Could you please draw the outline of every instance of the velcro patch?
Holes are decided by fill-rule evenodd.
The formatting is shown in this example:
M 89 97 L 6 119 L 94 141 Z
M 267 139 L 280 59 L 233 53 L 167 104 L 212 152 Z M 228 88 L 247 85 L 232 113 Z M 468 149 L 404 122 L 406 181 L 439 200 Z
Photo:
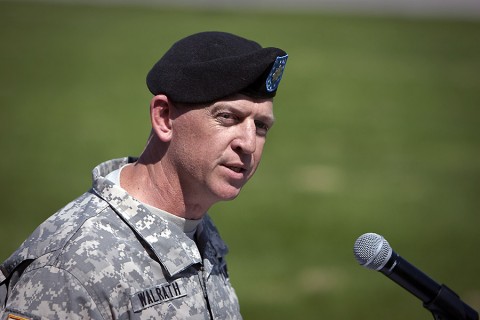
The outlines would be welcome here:
M 30 320 L 32 319 L 27 317 L 21 316 L 20 316 L 16 314 L 9 313 L 7 317 L 7 320 Z
M 167 283 L 155 286 L 138 292 L 134 294 L 130 297 L 134 312 L 138 312 L 144 309 L 164 302 L 169 301 L 183 297 L 187 295 L 186 291 L 180 278 L 170 283 Z

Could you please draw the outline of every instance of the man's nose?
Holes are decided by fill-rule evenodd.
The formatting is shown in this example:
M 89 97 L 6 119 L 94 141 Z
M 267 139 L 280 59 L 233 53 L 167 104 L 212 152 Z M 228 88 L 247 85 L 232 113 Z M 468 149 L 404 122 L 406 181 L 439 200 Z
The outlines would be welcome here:
M 257 139 L 256 126 L 253 120 L 252 122 L 247 122 L 243 123 L 243 125 L 239 127 L 239 131 L 236 138 L 232 141 L 232 148 L 246 154 L 251 154 L 255 152 L 256 148 L 256 137 Z

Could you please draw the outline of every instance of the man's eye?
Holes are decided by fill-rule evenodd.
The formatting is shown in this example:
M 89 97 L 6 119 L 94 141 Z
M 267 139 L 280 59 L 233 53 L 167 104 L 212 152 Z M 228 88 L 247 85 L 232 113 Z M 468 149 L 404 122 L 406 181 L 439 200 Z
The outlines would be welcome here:
M 221 113 L 217 115 L 217 119 L 221 122 L 230 124 L 235 122 L 239 120 L 238 119 L 234 114 L 228 113 Z
M 233 117 L 233 115 L 227 113 L 223 113 L 219 115 L 221 118 L 226 119 L 232 119 Z
M 255 121 L 256 129 L 257 127 L 257 132 L 261 135 L 266 135 L 269 129 L 269 126 L 265 123 L 261 121 Z
M 257 128 L 262 129 L 268 130 L 269 128 L 269 126 L 265 123 L 261 121 L 255 121 L 255 124 Z

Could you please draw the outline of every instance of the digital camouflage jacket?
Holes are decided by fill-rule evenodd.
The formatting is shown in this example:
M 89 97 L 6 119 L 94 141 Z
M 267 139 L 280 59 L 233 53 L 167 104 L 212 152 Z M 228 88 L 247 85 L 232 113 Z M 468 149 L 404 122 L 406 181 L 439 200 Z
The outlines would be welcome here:
M 208 215 L 204 217 L 195 243 L 177 226 L 153 214 L 121 188 L 104 178 L 110 172 L 133 160 L 127 157 L 102 163 L 93 170 L 93 188 L 64 207 L 40 225 L 15 253 L 0 266 L 0 319 L 208 319 L 241 319 L 237 297 L 230 283 L 224 258 L 227 252 L 227 248 Z

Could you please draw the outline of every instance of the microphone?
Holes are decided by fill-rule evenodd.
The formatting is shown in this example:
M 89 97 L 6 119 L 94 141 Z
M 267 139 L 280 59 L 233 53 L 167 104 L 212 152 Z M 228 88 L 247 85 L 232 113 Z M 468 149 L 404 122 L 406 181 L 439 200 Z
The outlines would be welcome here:
M 464 302 L 460 300 L 459 296 L 445 285 L 440 285 L 421 271 L 393 251 L 388 242 L 384 237 L 374 233 L 365 233 L 356 240 L 354 246 L 354 255 L 359 264 L 369 269 L 379 271 L 415 296 L 423 302 L 423 306 L 431 312 L 436 320 L 478 320 L 478 313 Z

